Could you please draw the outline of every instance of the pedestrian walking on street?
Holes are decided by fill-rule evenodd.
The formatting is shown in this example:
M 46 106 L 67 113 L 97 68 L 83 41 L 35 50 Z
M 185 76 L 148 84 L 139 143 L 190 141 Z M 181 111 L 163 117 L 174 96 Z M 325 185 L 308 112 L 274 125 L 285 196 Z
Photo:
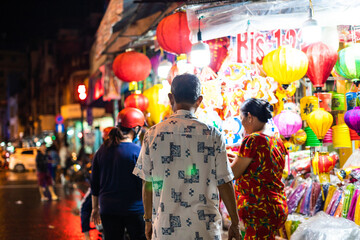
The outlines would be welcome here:
M 52 178 L 49 169 L 48 165 L 49 157 L 47 154 L 46 149 L 47 151 L 45 143 L 42 143 L 36 157 L 36 163 L 37 175 L 41 200 L 41 201 L 45 201 L 49 199 L 45 196 L 46 187 L 47 187 L 51 195 L 51 199 L 54 200 L 58 200 L 58 198 L 54 191 Z
M 221 239 L 221 225 L 222 220 L 219 210 L 219 197 L 221 196 L 231 218 L 231 224 L 228 234 L 229 239 L 240 239 L 239 220 L 236 208 L 235 196 L 232 182 L 233 176 L 227 157 L 224 139 L 218 130 L 198 120 L 194 114 L 202 101 L 200 80 L 194 75 L 188 73 L 174 77 L 171 87 L 171 93 L 168 95 L 174 114 L 164 121 L 150 128 L 145 135 L 140 155 L 133 173 L 144 180 L 143 189 L 146 230 L 146 239 Z
M 241 121 L 247 135 L 241 144 L 238 156 L 228 154 L 232 161 L 232 168 L 236 182 L 235 187 L 238 198 L 238 211 L 240 218 L 244 221 L 246 232 L 245 239 L 275 239 L 279 229 L 284 225 L 287 218 L 288 212 L 282 177 L 287 151 L 280 138 L 273 136 L 269 136 L 263 133 L 267 121 L 272 118 L 272 107 L 269 103 L 258 99 L 252 98 L 245 101 L 241 107 Z
M 140 147 L 133 143 L 145 122 L 145 118 L 143 114 L 140 110 L 133 108 L 125 108 L 118 114 L 116 127 L 110 131 L 108 140 L 99 149 L 96 153 L 93 160 L 91 181 L 92 201 L 92 220 L 97 224 L 102 223 L 106 240 L 118 240 L 124 237 L 125 227 L 131 239 L 145 239 L 145 224 L 143 218 L 144 212 L 142 198 L 142 183 L 141 179 L 132 174 L 134 168 L 140 151 Z
M 92 210 L 92 201 L 91 188 L 89 188 L 84 197 L 81 203 L 80 211 L 81 223 L 81 228 L 86 240 L 90 240 L 90 221 Z M 109 134 L 113 127 L 108 127 L 103 130 L 102 135 L 103 143 L 102 145 L 106 144 L 109 138 Z
M 61 181 L 62 185 L 65 185 L 66 181 L 67 170 L 69 166 L 69 163 L 67 162 L 71 162 L 71 156 L 70 152 L 68 148 L 69 147 L 68 143 L 63 141 L 60 147 L 59 154 L 60 161 L 60 165 L 62 170 L 61 173 Z

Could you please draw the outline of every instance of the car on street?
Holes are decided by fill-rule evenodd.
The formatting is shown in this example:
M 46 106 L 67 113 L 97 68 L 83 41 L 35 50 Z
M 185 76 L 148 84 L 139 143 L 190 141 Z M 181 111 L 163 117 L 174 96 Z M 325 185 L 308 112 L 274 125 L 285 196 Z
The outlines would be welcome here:
M 14 153 L 10 155 L 9 164 L 9 169 L 16 172 L 23 172 L 27 170 L 36 170 L 36 157 L 38 150 L 37 148 L 33 147 L 31 148 L 16 148 Z

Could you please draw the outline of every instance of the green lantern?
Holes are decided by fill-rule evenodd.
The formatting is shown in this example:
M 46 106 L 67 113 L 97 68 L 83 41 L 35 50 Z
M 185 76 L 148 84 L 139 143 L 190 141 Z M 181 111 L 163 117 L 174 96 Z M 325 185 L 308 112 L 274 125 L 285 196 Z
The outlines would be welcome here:
M 353 44 L 352 46 L 345 48 L 340 51 L 339 50 L 338 56 L 339 56 L 336 64 L 335 67 L 336 72 L 345 78 L 350 79 L 358 86 L 360 82 L 360 44 Z

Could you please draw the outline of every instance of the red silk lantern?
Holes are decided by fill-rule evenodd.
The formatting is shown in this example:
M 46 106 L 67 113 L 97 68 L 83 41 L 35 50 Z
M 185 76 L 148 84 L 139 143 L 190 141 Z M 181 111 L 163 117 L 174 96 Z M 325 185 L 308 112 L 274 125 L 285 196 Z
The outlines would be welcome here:
M 113 70 L 115 75 L 121 80 L 126 82 L 130 82 L 134 81 L 136 82 L 144 80 L 148 77 L 151 71 L 151 63 L 148 57 L 141 53 L 133 51 L 129 51 L 131 52 L 126 52 L 121 54 L 116 57 L 113 63 Z
M 337 61 L 338 55 L 336 51 L 324 43 L 320 42 L 316 42 L 308 46 L 303 50 L 307 56 L 309 61 L 307 75 L 312 83 L 318 90 L 323 87 Z
M 218 72 L 221 67 L 223 62 L 228 55 L 228 49 L 230 44 L 230 40 L 226 37 L 221 37 L 223 38 L 214 39 L 207 41 L 205 41 L 209 46 L 211 53 L 211 61 L 209 67 L 216 73 Z
M 125 108 L 132 107 L 132 108 L 136 108 L 142 111 L 144 111 L 148 108 L 149 104 L 149 102 L 148 98 L 141 94 L 130 94 L 125 100 L 124 104 Z
M 173 14 L 162 19 L 158 25 L 156 33 L 157 40 L 159 44 L 165 51 L 178 54 L 185 53 L 190 53 L 192 45 L 189 39 L 190 31 L 188 26 L 187 17 L 185 12 L 178 12 Z
M 336 160 L 328 155 L 329 154 L 323 155 L 321 153 L 319 154 L 318 167 L 319 173 L 328 173 L 335 167 L 336 161 Z

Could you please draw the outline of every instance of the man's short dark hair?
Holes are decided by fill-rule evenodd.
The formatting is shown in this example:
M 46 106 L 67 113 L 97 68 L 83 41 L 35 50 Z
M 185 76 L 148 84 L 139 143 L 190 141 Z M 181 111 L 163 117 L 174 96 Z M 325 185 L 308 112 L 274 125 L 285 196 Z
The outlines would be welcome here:
M 197 101 L 201 94 L 201 84 L 199 79 L 195 75 L 191 74 L 183 74 L 181 75 L 177 75 L 173 80 L 171 86 L 171 91 L 175 99 L 176 103 L 188 103 L 193 104 Z

